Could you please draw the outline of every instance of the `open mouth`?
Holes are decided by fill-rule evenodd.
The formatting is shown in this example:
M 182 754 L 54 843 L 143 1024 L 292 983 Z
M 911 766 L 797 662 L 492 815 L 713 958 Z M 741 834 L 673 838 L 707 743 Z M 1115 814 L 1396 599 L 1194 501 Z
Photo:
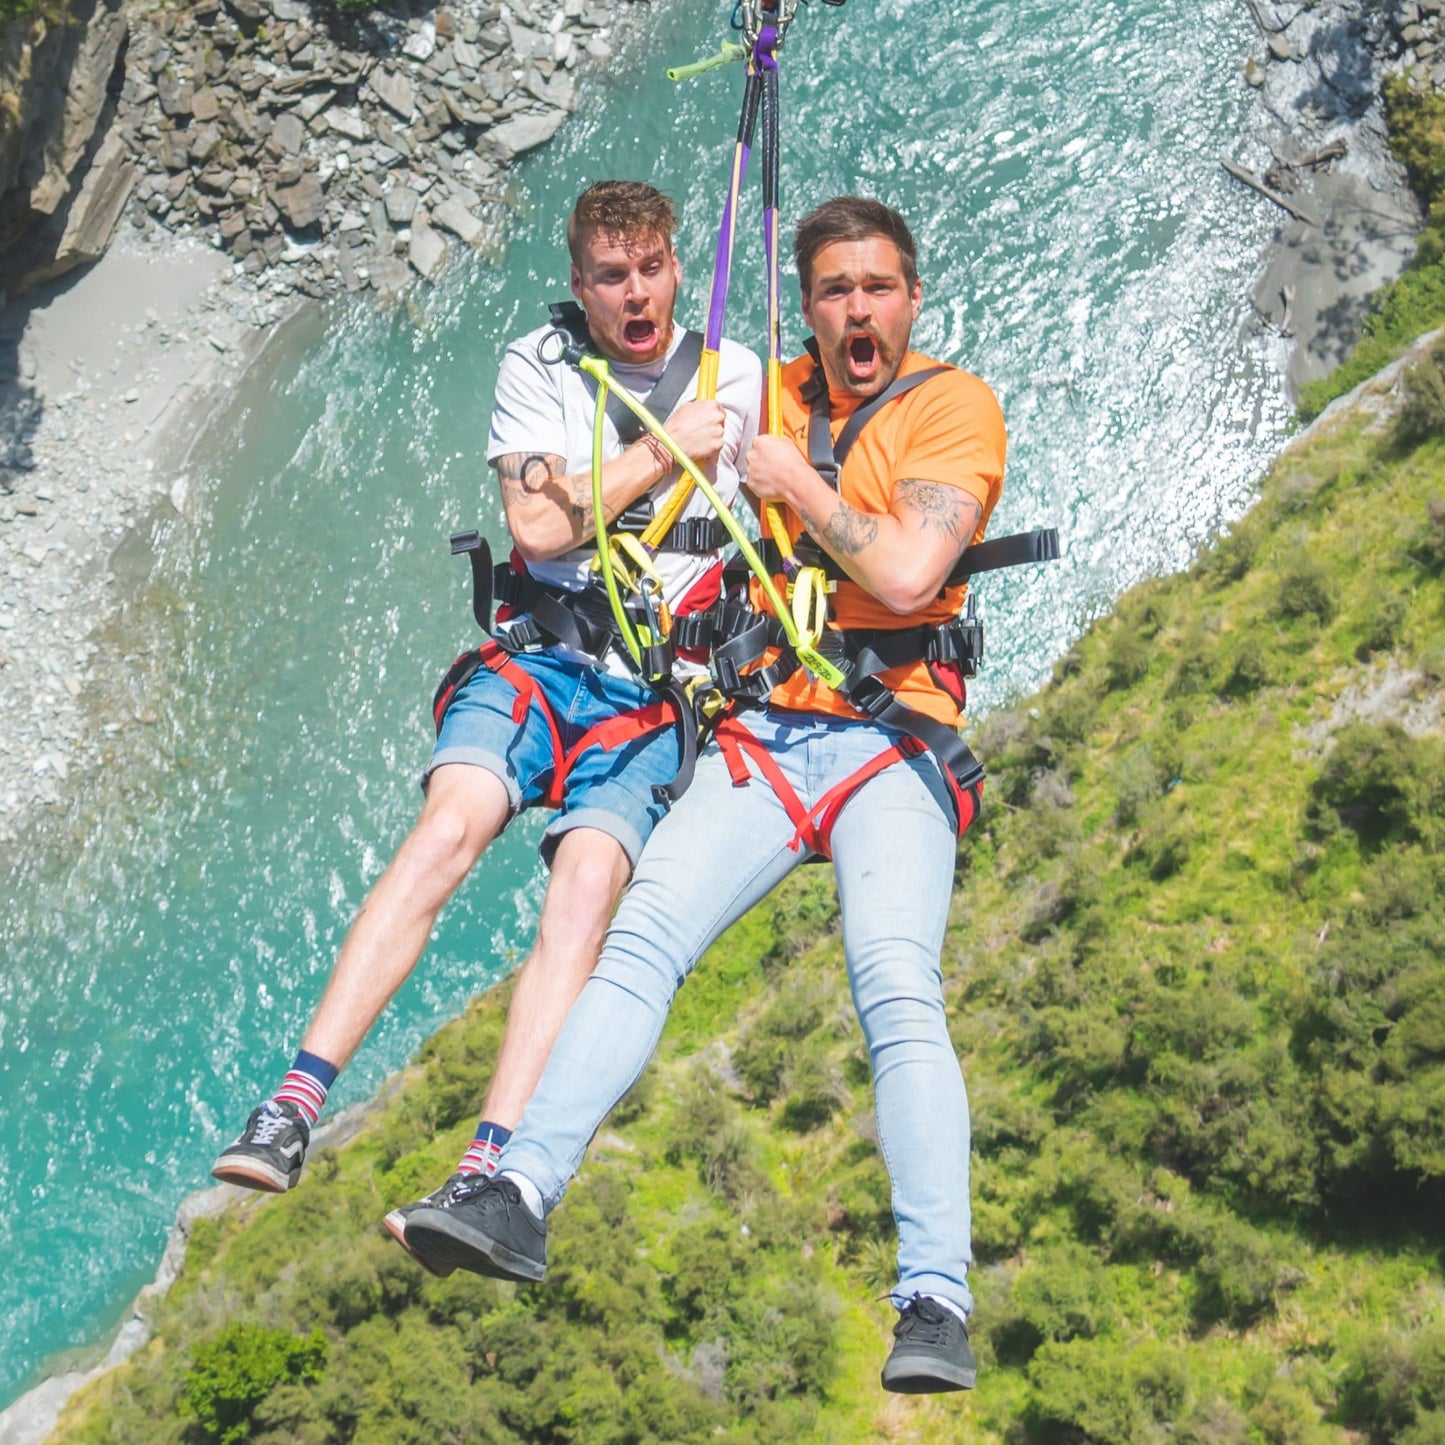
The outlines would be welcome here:
M 865 380 L 869 378 L 876 372 L 878 365 L 878 349 L 872 337 L 865 334 L 854 335 L 849 341 L 847 351 L 851 371 L 856 379 Z
M 654 321 L 643 318 L 626 321 L 623 330 L 623 338 L 629 349 L 637 351 L 649 351 L 656 347 L 659 337 L 659 331 Z

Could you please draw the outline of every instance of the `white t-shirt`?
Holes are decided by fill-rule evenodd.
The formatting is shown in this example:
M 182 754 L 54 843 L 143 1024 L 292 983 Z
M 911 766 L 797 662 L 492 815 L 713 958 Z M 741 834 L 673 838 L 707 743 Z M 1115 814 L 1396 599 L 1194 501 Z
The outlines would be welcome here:
M 537 356 L 538 343 L 554 329 L 549 324 L 514 341 L 506 348 L 499 371 L 487 453 L 489 463 L 508 453 L 559 455 L 570 473 L 590 472 L 595 408 L 590 381 L 569 364 L 545 365 Z M 705 472 L 723 500 L 731 507 L 743 479 L 745 455 L 758 429 L 762 382 L 761 363 L 748 349 L 724 339 L 721 349 L 717 400 L 725 412 L 725 438 L 719 454 Z M 712 555 L 697 556 L 664 548 L 654 558 L 667 605 L 673 610 L 717 562 Z M 544 562 L 528 563 L 529 574 L 541 583 L 580 591 L 596 574 L 589 568 L 596 549 L 589 545 Z M 666 356 L 646 366 L 610 363 L 612 374 L 645 404 L 671 356 L 682 344 L 685 330 L 678 326 Z M 613 460 L 623 449 L 610 416 L 604 422 L 603 460 Z M 712 516 L 712 509 L 700 491 L 694 490 L 680 519 Z M 674 481 L 667 477 L 649 493 L 657 506 L 669 495 Z M 678 404 L 696 397 L 696 375 L 681 394 Z M 556 343 L 549 343 L 548 354 L 555 354 Z

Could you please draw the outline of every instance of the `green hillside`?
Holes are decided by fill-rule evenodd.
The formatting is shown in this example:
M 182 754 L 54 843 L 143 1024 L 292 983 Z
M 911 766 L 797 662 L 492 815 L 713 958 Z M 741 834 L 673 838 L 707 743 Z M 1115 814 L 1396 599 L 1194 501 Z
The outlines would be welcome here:
M 599 1135 L 578 1187 L 554 1220 L 551 1278 L 527 1290 L 461 1275 L 432 1281 L 381 1233 L 381 1214 L 439 1182 L 463 1147 L 499 1041 L 506 990 L 487 996 L 425 1046 L 400 1091 L 352 1144 L 317 1156 L 299 1190 L 201 1223 L 147 1350 L 72 1405 L 60 1438 L 75 1441 L 976 1442 L 1445 1443 L 1445 741 L 1445 377 L 1437 354 L 1411 371 L 1399 420 L 1359 411 L 1294 445 L 1273 467 L 1254 510 L 1184 573 L 1138 586 L 1060 662 L 1052 685 L 980 730 L 992 778 L 984 817 L 962 847 L 945 970 L 974 1112 L 978 1390 L 970 1397 L 891 1399 L 876 1384 L 887 1341 L 893 1229 L 871 1118 L 866 1060 L 847 995 L 830 870 L 808 868 L 718 944 L 683 992 L 654 1067 Z

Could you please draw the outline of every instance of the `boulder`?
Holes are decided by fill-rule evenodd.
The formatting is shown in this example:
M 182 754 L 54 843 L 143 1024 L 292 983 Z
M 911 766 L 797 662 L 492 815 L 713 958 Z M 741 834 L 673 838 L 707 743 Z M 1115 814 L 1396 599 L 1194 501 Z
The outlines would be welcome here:
M 366 86 L 376 98 L 403 121 L 410 121 L 415 113 L 415 94 L 413 85 L 405 75 L 379 67 L 370 74 Z
M 403 54 L 419 62 L 424 62 L 430 59 L 436 48 L 436 26 L 430 21 L 423 21 L 415 32 L 409 35 L 402 47 Z
M 434 224 L 456 235 L 469 246 L 475 247 L 482 241 L 486 229 L 458 198 L 450 198 L 433 208 L 432 217 Z
M 526 113 L 515 116 L 496 126 L 488 133 L 487 140 L 495 147 L 504 163 L 509 163 L 518 156 L 542 145 L 554 135 L 564 119 L 564 113 L 558 109 L 544 114 Z
M 273 193 L 273 198 L 289 228 L 296 231 L 304 230 L 318 223 L 324 214 L 325 208 L 324 192 L 318 179 L 313 175 L 307 174 L 291 185 L 278 187 Z
M 405 226 L 411 223 L 417 211 L 419 200 L 417 193 L 409 187 L 398 185 L 387 191 L 383 197 L 388 220 L 395 226 Z
M 445 239 L 430 225 L 426 212 L 418 211 L 413 221 L 408 249 L 408 260 L 418 273 L 427 280 L 435 280 L 444 266 L 448 254 Z

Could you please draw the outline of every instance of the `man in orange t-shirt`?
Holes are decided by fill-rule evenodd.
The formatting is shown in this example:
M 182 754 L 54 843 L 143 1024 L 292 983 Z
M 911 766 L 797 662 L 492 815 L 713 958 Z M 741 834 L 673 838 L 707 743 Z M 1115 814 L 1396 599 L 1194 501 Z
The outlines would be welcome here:
M 832 854 L 850 983 L 873 1067 L 880 1148 L 890 1175 L 898 1237 L 897 1325 L 881 1381 L 886 1389 L 914 1394 L 971 1388 L 977 1375 L 965 1324 L 971 1307 L 967 1097 L 945 1020 L 940 957 L 953 883 L 957 828 L 971 820 L 979 776 L 949 777 L 944 767 L 962 692 L 944 667 L 909 661 L 896 636 L 955 615 L 960 591 L 944 586 L 965 548 L 979 536 L 1001 489 L 1006 438 L 998 405 L 984 383 L 952 367 L 938 369 L 907 346 L 922 301 L 913 240 L 900 215 L 877 202 L 848 197 L 824 203 L 800 223 L 795 246 L 805 316 L 815 332 L 819 365 L 805 358 L 786 369 L 783 418 L 788 436 L 757 438 L 748 455 L 748 485 L 760 499 L 781 508 L 795 543 L 805 530 L 841 578 L 831 601 L 834 623 L 872 640 L 876 658 L 903 662 L 876 672 L 873 689 L 861 691 L 850 676 L 843 697 L 800 672 L 775 689 L 762 708 L 725 723 L 698 763 L 692 787 L 654 831 L 608 934 L 602 960 L 574 1006 L 520 1125 L 501 1153 L 497 1177 L 465 1199 L 411 1215 L 406 1244 L 438 1273 L 460 1268 L 511 1279 L 541 1280 L 546 1268 L 546 1215 L 559 1202 L 600 1122 L 646 1067 L 677 989 L 713 940 L 813 852 Z M 849 418 L 888 395 L 856 437 L 848 435 Z M 813 410 L 828 423 L 828 446 L 810 435 Z M 929 374 L 900 396 L 893 383 Z

